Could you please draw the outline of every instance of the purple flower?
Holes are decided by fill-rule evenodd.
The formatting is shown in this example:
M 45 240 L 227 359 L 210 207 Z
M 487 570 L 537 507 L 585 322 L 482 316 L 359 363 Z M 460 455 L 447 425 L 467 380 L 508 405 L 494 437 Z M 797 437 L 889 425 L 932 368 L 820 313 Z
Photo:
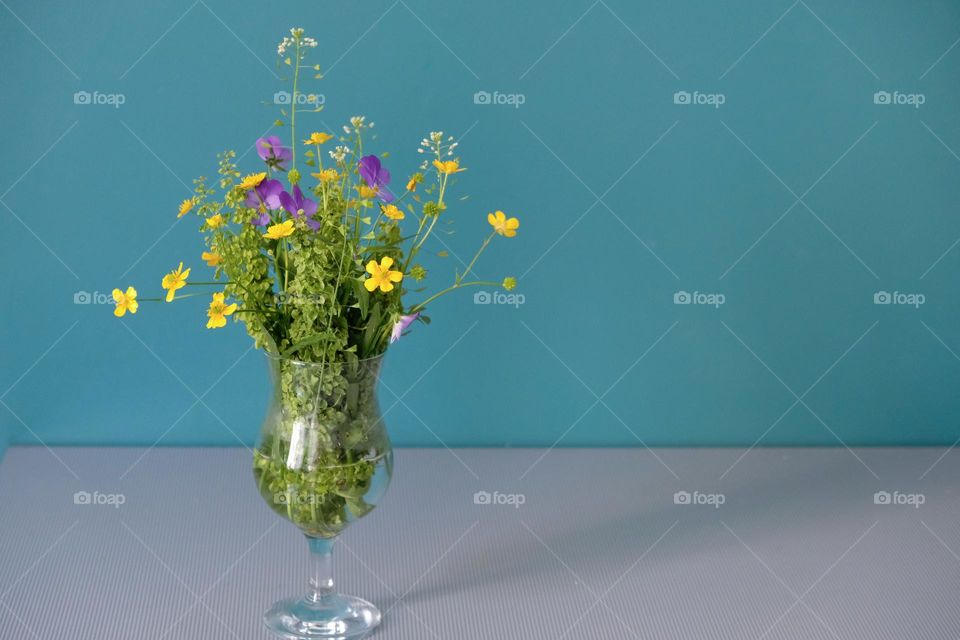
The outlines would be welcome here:
M 292 153 L 290 149 L 283 147 L 280 139 L 276 136 L 269 136 L 267 137 L 258 139 L 255 145 L 260 158 L 266 162 L 269 167 L 283 171 L 286 171 L 285 163 L 292 159 Z
M 292 195 L 284 191 L 279 195 L 279 199 L 283 207 L 295 218 L 305 217 L 306 223 L 311 230 L 316 231 L 321 227 L 321 223 L 311 217 L 317 212 L 318 206 L 316 202 L 304 196 L 299 186 L 294 186 Z
M 394 196 L 387 188 L 391 178 L 389 171 L 381 166 L 381 162 L 376 155 L 363 156 L 359 163 L 359 172 L 361 176 L 370 188 L 376 190 L 380 198 L 383 202 L 388 203 L 394 200 Z
M 247 194 L 245 201 L 246 206 L 257 210 L 257 214 L 251 221 L 251 223 L 259 226 L 264 226 L 270 223 L 270 211 L 279 209 L 282 205 L 280 199 L 280 195 L 283 191 L 283 187 L 282 183 L 276 180 L 265 180 Z
M 390 339 L 390 343 L 393 343 L 399 340 L 403 332 L 420 316 L 420 311 L 415 313 L 401 316 L 399 320 L 395 323 L 392 329 Z

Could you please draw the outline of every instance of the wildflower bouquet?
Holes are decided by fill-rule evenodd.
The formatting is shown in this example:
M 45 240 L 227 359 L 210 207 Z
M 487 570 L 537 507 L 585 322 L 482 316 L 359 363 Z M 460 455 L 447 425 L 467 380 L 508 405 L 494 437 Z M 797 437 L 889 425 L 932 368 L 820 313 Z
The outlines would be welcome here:
M 182 264 L 161 279 L 167 303 L 192 296 L 178 293 L 187 286 L 218 287 L 209 302 L 207 328 L 224 328 L 228 317 L 240 318 L 257 347 L 277 355 L 312 362 L 342 362 L 379 356 L 415 322 L 427 323 L 426 306 L 441 296 L 464 287 L 482 285 L 512 289 L 517 281 L 509 277 L 495 283 L 468 279 L 478 259 L 494 237 L 514 238 L 520 221 L 497 210 L 487 216 L 492 229 L 466 268 L 441 290 L 416 302 L 405 301 L 408 282 L 421 283 L 428 273 L 418 260 L 447 206 L 456 175 L 464 171 L 456 151 L 458 144 L 441 132 L 431 132 L 416 150 L 426 157 L 396 195 L 390 174 L 381 157 L 365 152 L 365 138 L 375 126 L 362 116 L 352 117 L 340 136 L 313 130 L 297 144 L 299 120 L 306 114 L 297 104 L 306 101 L 308 115 L 323 108 L 299 88 L 306 69 L 320 79 L 319 67 L 305 64 L 307 53 L 318 44 L 301 29 L 293 29 L 277 48 L 283 64 L 292 68 L 292 98 L 274 126 L 290 126 L 289 147 L 276 135 L 257 139 L 255 147 L 262 165 L 249 173 L 240 170 L 233 150 L 219 154 L 219 191 L 204 176 L 195 180 L 195 196 L 180 203 L 178 217 L 193 214 L 202 219 L 201 229 L 207 249 L 200 257 L 213 271 L 212 281 L 191 282 L 191 270 Z M 138 312 L 137 290 L 113 290 L 116 316 Z
M 198 295 L 209 296 L 206 328 L 224 328 L 229 318 L 241 320 L 256 346 L 270 354 L 275 376 L 275 414 L 264 427 L 254 465 L 261 492 L 271 506 L 311 536 L 331 537 L 371 507 L 363 499 L 382 459 L 369 453 L 390 450 L 373 397 L 376 376 L 367 363 L 381 355 L 415 323 L 428 323 L 427 307 L 441 296 L 476 284 L 512 290 L 517 281 L 509 276 L 500 282 L 480 281 L 470 275 L 480 256 L 494 239 L 516 237 L 519 221 L 497 210 L 486 216 L 491 228 L 467 266 L 431 295 L 420 288 L 428 273 L 420 261 L 441 218 L 446 217 L 450 194 L 463 168 L 454 139 L 436 130 L 419 142 L 417 167 L 398 183 L 393 181 L 385 153 L 378 156 L 367 149 L 374 123 L 356 115 L 337 135 L 303 126 L 303 118 L 322 110 L 300 87 L 306 76 L 321 77 L 319 65 L 309 66 L 306 55 L 318 44 L 297 28 L 278 45 L 279 64 L 289 68 L 291 95 L 274 126 L 290 129 L 287 136 L 269 135 L 255 141 L 259 166 L 242 168 L 234 151 L 219 153 L 218 179 L 196 178 L 194 196 L 180 203 L 178 216 L 197 215 L 206 248 L 200 255 L 213 274 L 197 281 L 183 261 L 159 282 L 166 295 L 150 301 L 173 303 Z M 137 290 L 113 290 L 116 316 L 138 313 Z M 207 289 L 206 293 L 185 293 L 189 288 Z
M 514 277 L 497 282 L 467 280 L 478 259 L 495 236 L 514 237 L 520 222 L 498 210 L 487 215 L 492 229 L 466 268 L 444 289 L 417 302 L 405 303 L 405 281 L 423 282 L 428 272 L 416 260 L 447 206 L 448 189 L 455 174 L 466 170 L 452 156 L 458 144 L 437 131 L 422 140 L 418 151 L 432 156 L 432 163 L 424 161 L 410 177 L 399 198 L 390 190 L 391 174 L 377 155 L 363 155 L 364 135 L 374 124 L 356 115 L 329 154 L 330 162 L 325 167 L 323 147 L 335 137 L 326 132 L 313 132 L 304 140 L 301 166 L 309 167 L 310 185 L 297 167 L 297 149 L 284 146 L 278 135 L 257 139 L 256 149 L 267 170 L 241 176 L 233 150 L 219 154 L 220 194 L 202 177 L 195 180 L 195 196 L 180 203 L 179 217 L 192 212 L 204 219 L 200 229 L 208 249 L 200 257 L 213 271 L 213 282 L 190 282 L 191 268 L 184 269 L 182 262 L 160 281 L 168 303 L 198 294 L 178 295 L 185 286 L 221 286 L 223 291 L 214 292 L 207 311 L 207 329 L 225 328 L 228 316 L 240 317 L 257 347 L 279 355 L 312 362 L 363 359 L 380 355 L 416 321 L 428 323 L 427 304 L 459 288 L 482 285 L 514 289 Z M 113 290 L 116 316 L 138 312 L 137 291 Z M 296 105 L 290 105 L 291 136 L 295 136 Z M 422 197 L 415 194 L 420 184 L 431 179 Z M 412 234 L 402 221 L 412 220 Z

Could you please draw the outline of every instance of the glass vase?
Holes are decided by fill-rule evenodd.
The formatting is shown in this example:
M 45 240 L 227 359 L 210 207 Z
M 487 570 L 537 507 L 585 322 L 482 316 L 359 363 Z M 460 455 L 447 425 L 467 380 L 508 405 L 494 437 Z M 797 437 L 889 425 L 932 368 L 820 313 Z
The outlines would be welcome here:
M 261 496 L 275 513 L 297 526 L 307 538 L 311 566 L 308 590 L 302 597 L 278 601 L 264 616 L 265 625 L 276 635 L 293 640 L 305 638 L 358 638 L 370 632 L 381 620 L 381 612 L 372 604 L 358 597 L 339 594 L 334 589 L 332 575 L 332 551 L 337 536 L 350 524 L 370 513 L 385 493 L 391 477 L 393 464 L 392 449 L 377 401 L 377 388 L 383 357 L 348 362 L 310 363 L 268 355 L 273 394 L 254 454 L 254 474 Z

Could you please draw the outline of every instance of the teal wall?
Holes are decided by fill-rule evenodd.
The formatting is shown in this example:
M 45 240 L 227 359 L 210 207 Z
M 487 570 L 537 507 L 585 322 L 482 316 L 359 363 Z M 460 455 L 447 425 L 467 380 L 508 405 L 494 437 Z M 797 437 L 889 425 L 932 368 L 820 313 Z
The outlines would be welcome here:
M 159 290 L 160 277 L 182 259 L 202 273 L 194 218 L 176 223 L 175 211 L 194 175 L 214 173 L 214 153 L 228 147 L 244 153 L 275 119 L 274 49 L 287 27 L 301 25 L 321 41 L 316 57 L 329 72 L 318 88 L 328 105 L 314 126 L 337 128 L 354 113 L 372 119 L 395 176 L 407 174 L 418 160 L 416 143 L 437 128 L 460 138 L 465 172 L 458 189 L 471 197 L 450 209 L 457 233 L 442 236 L 454 254 L 467 258 L 486 227 L 485 213 L 499 207 L 523 220 L 518 238 L 496 242 L 477 270 L 483 278 L 519 277 L 522 306 L 478 305 L 468 293 L 433 306 L 434 324 L 418 328 L 389 354 L 383 401 L 396 443 L 410 445 L 631 445 L 715 445 L 836 444 L 953 443 L 960 434 L 960 306 L 956 289 L 960 266 L 960 3 L 943 1 L 655 2 L 626 0 L 441 2 L 432 0 L 260 2 L 209 0 L 144 3 L 4 0 L 0 5 L 0 120 L 6 125 L 0 163 L 0 263 L 0 427 L 15 443 L 234 444 L 253 441 L 265 406 L 266 367 L 238 325 L 216 333 L 205 329 L 204 304 L 142 305 L 138 315 L 117 321 L 106 304 L 75 304 L 75 294 L 134 284 L 144 297 Z M 74 104 L 77 91 L 123 94 L 123 105 Z M 673 303 L 680 291 L 723 295 L 721 306 Z M 874 304 L 880 291 L 922 295 L 923 305 Z M 457 265 L 454 257 L 431 261 L 432 286 L 442 285 Z M 523 95 L 521 105 L 474 103 L 481 91 Z M 923 104 L 875 104 L 875 92 L 902 101 Z

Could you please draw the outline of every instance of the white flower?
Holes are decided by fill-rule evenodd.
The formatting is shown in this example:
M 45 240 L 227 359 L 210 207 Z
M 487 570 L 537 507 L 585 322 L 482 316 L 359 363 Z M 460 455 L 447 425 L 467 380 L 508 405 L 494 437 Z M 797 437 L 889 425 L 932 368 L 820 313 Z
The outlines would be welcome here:
M 278 55 L 283 55 L 286 51 L 288 47 L 292 46 L 295 42 L 293 38 L 288 37 L 284 37 L 282 41 L 278 44 Z
M 330 151 L 329 154 L 332 159 L 341 164 L 344 161 L 345 157 L 350 151 L 348 147 L 341 145 Z
M 438 131 L 430 133 L 430 140 L 435 143 L 440 143 L 443 138 L 443 132 Z

